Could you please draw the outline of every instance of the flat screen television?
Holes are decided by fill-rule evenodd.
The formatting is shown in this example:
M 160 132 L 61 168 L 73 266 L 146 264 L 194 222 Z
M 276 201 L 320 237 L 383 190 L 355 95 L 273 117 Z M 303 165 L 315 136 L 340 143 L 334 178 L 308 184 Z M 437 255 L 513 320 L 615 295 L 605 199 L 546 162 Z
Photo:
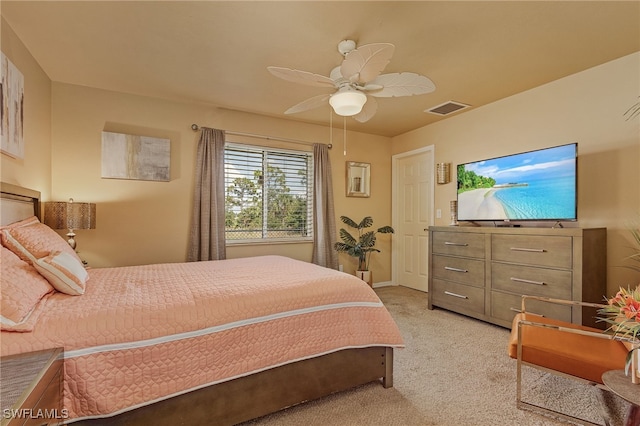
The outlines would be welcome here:
M 577 221 L 577 143 L 568 144 L 457 165 L 458 195 L 457 193 L 457 220 L 465 221 Z

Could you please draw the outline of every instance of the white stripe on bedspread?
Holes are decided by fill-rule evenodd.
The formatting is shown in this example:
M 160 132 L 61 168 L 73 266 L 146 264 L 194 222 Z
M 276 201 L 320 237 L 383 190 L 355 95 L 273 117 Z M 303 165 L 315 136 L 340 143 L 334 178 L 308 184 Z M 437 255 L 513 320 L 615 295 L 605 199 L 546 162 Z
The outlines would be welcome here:
M 211 334 L 244 326 L 254 324 L 315 312 L 354 307 L 366 307 L 379 308 L 385 306 L 381 303 L 363 302 L 350 302 L 348 303 L 340 303 L 294 310 L 253 318 L 247 319 L 194 331 L 175 334 L 146 340 L 105 345 L 68 351 L 64 353 L 64 359 L 112 351 L 132 349 L 156 345 L 162 343 L 171 342 Z

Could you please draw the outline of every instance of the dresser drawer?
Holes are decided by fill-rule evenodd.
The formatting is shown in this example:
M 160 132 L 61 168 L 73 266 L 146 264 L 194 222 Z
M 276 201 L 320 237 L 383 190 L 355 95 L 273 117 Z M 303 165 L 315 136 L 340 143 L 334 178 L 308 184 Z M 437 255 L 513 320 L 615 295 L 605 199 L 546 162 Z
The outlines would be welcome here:
M 568 270 L 546 269 L 542 268 L 509 264 L 497 263 L 493 262 L 491 266 L 491 285 L 493 290 L 502 290 L 508 292 L 520 294 L 532 295 L 571 300 L 572 272 Z
M 433 253 L 480 258 L 484 259 L 485 255 L 485 236 L 482 234 L 477 234 L 461 232 L 440 232 L 436 231 L 432 233 L 432 249 Z
M 505 235 L 492 235 L 492 260 L 532 265 L 570 269 L 572 265 L 572 237 L 559 236 L 506 235 Z
M 432 300 L 434 305 L 449 309 L 463 313 L 473 312 L 475 313 L 484 314 L 484 289 L 476 287 L 439 280 L 433 278 Z
M 492 291 L 491 296 L 491 316 L 510 323 L 512 322 L 515 315 L 521 311 L 521 305 L 522 299 L 520 295 L 510 294 Z M 572 319 L 571 307 L 538 301 L 528 300 L 526 304 L 527 312 L 550 318 L 562 320 L 570 323 Z
M 430 272 L 434 278 L 436 278 L 481 287 L 485 287 L 485 262 L 481 260 L 435 255 L 432 258 L 433 261 L 430 267 Z

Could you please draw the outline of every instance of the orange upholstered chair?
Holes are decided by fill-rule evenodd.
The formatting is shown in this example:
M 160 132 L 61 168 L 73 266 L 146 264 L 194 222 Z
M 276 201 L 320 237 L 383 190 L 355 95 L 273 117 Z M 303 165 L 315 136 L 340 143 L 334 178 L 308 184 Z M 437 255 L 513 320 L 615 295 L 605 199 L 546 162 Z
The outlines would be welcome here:
M 612 335 L 597 329 L 535 315 L 526 311 L 526 300 L 530 299 L 564 305 L 576 305 L 600 308 L 605 305 L 532 296 L 522 296 L 522 311 L 516 315 L 513 321 L 508 351 L 510 357 L 517 360 L 517 402 L 518 408 L 530 409 L 572 421 L 578 420 L 583 423 L 597 425 L 595 423 L 537 405 L 522 400 L 522 366 L 525 365 L 558 375 L 577 380 L 603 390 L 609 390 L 603 385 L 602 374 L 607 371 L 624 369 L 626 356 L 628 351 L 623 342 L 613 339 Z M 603 405 L 602 413 L 605 424 L 609 424 L 608 417 Z M 602 395 L 599 391 L 597 398 L 603 403 Z

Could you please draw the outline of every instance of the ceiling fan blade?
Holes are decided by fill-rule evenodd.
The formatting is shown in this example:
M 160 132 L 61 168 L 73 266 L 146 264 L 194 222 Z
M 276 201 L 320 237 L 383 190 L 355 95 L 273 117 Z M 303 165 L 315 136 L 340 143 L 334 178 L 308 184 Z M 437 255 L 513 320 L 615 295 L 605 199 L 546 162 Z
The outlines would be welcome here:
M 327 103 L 328 99 L 330 98 L 330 94 L 321 94 L 323 95 L 318 95 L 308 99 L 293 106 L 284 112 L 287 114 L 293 114 L 301 112 L 322 106 L 322 105 Z
M 395 97 L 416 95 L 429 93 L 435 91 L 435 84 L 427 77 L 417 74 L 408 72 L 402 73 L 393 73 L 381 75 L 369 83 L 372 85 L 380 85 L 384 87 L 380 90 L 369 90 L 366 94 L 377 97 Z
M 358 88 L 363 91 L 379 91 L 383 89 L 385 87 L 379 84 L 374 84 L 368 83 L 363 86 L 359 87 Z
M 393 54 L 395 48 L 393 44 L 387 43 L 375 43 L 362 46 L 348 53 L 341 65 L 341 72 L 344 77 L 355 83 L 364 83 L 372 81 L 379 75 L 389 62 Z
M 288 81 L 312 86 L 321 87 L 335 88 L 334 82 L 331 78 L 309 72 L 280 67 L 270 66 L 266 68 L 275 76 Z
M 372 118 L 377 111 L 377 107 L 378 105 L 375 99 L 371 97 L 367 97 L 367 100 L 363 107 L 362 111 L 354 116 L 352 117 L 357 121 L 363 123 L 367 121 Z

